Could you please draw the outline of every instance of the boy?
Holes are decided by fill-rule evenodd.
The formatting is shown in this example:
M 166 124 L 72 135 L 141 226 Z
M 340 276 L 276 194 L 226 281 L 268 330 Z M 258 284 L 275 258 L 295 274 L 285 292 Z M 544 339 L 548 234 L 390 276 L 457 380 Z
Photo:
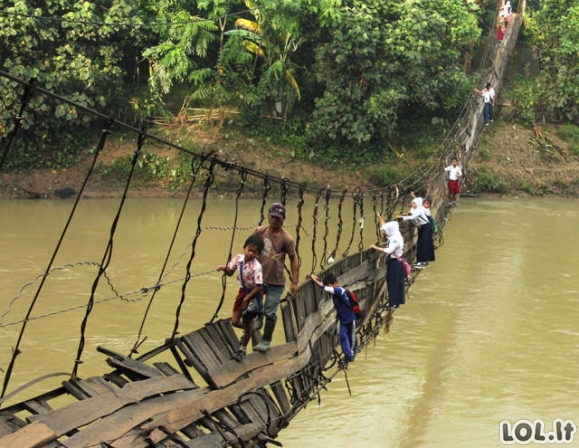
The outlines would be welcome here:
M 237 361 L 241 361 L 246 355 L 247 345 L 251 337 L 252 331 L 253 321 L 262 308 L 262 296 L 263 276 L 262 267 L 257 258 L 264 248 L 264 240 L 258 235 L 252 235 L 244 242 L 244 252 L 235 256 L 226 266 L 218 266 L 217 271 L 223 271 L 227 276 L 232 276 L 234 272 L 237 272 L 237 280 L 240 287 L 239 291 L 234 303 L 233 311 L 231 322 L 233 326 L 244 330 L 240 343 L 239 349 L 233 354 L 233 358 Z M 253 306 L 248 306 L 253 301 Z M 243 316 L 243 326 L 241 322 Z
M 352 308 L 352 305 L 345 289 L 339 286 L 335 275 L 331 273 L 327 273 L 324 277 L 322 284 L 317 276 L 311 274 L 311 279 L 326 292 L 332 294 L 333 301 L 340 324 L 339 335 L 342 351 L 346 362 L 354 362 L 356 341 L 355 336 L 356 329 L 355 326 L 356 316 Z
M 460 181 L 462 176 L 462 172 L 461 168 L 457 164 L 457 160 L 454 156 L 451 161 L 451 165 L 448 166 L 444 169 L 447 174 L 448 184 L 448 189 L 449 203 L 451 206 L 456 205 L 456 199 L 460 192 Z

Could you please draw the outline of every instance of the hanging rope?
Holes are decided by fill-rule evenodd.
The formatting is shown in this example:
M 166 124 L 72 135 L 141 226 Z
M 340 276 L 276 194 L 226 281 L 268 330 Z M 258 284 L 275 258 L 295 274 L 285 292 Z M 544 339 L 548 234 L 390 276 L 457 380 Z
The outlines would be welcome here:
M 178 335 L 179 321 L 182 307 L 185 301 L 187 284 L 191 278 L 191 266 L 196 253 L 196 245 L 202 231 L 202 221 L 207 205 L 207 199 L 211 185 L 213 184 L 215 178 L 215 174 L 214 172 L 216 163 L 214 159 L 212 159 L 210 164 L 204 188 L 203 195 L 202 204 L 200 212 L 198 215 L 196 232 L 191 245 L 191 254 L 186 267 L 186 273 L 185 278 L 182 284 L 182 292 L 179 304 L 176 310 L 176 315 L 174 327 L 171 338 L 173 339 Z
M 239 213 L 239 201 L 247 179 L 247 175 L 246 171 L 241 173 L 240 185 L 236 197 L 235 204 L 234 225 L 234 229 L 237 225 Z M 218 316 L 218 314 L 224 302 L 226 291 L 226 280 L 227 276 L 224 272 L 222 275 L 222 290 L 221 297 L 213 316 L 210 321 L 212 324 Z M 232 253 L 233 245 L 235 238 L 235 229 L 231 235 L 229 250 L 228 256 L 225 265 L 227 265 L 231 259 L 233 254 Z
M 130 172 L 125 183 L 125 187 L 121 199 L 116 215 L 113 220 L 109 235 L 109 239 L 99 267 L 98 273 L 93 283 L 84 318 L 81 324 L 81 331 L 77 354 L 71 375 L 74 379 L 77 375 L 78 367 L 82 362 L 82 356 L 85 344 L 85 335 L 87 323 L 94 304 L 95 294 L 101 278 L 104 276 L 112 257 L 114 237 L 121 214 L 127 197 L 127 193 L 132 180 L 137 162 L 141 154 L 143 145 L 145 140 L 145 135 L 143 131 L 139 136 L 136 150 L 133 155 Z
M 298 263 L 298 270 L 302 267 L 302 263 L 301 257 L 299 251 L 301 235 L 300 231 L 302 230 L 303 215 L 302 214 L 303 206 L 305 201 L 304 198 L 304 194 L 306 190 L 306 183 L 301 183 L 299 190 L 299 198 L 297 206 L 298 213 L 298 217 L 296 229 L 296 236 L 295 245 L 296 255 Z
M 334 248 L 331 252 L 327 262 L 333 263 L 338 250 L 341 236 L 343 228 L 343 219 L 342 214 L 343 204 L 348 190 L 344 189 L 340 197 L 338 205 L 338 218 L 337 229 L 336 240 Z
M 324 189 L 319 189 L 315 197 L 315 200 L 313 212 L 313 229 L 311 245 L 312 255 L 312 266 L 310 271 L 310 275 L 316 272 L 317 261 L 316 244 L 316 240 L 318 220 L 317 216 L 319 208 L 319 201 L 323 193 Z
M 191 174 L 192 178 L 186 195 L 182 205 L 180 214 L 164 261 L 155 287 L 146 308 L 137 334 L 137 338 L 130 352 L 129 357 L 138 352 L 139 346 L 147 339 L 142 337 L 143 329 L 156 294 L 161 289 L 160 287 L 170 255 L 174 246 L 189 199 L 190 195 L 197 180 L 199 172 L 207 159 L 213 153 L 210 152 L 200 160 L 192 157 L 191 164 Z
M 84 180 L 60 237 L 40 283 L 28 309 L 14 348 L 11 359 L 4 378 L 2 393 L 0 398 L 5 395 L 17 357 L 21 352 L 19 348 L 23 338 L 27 325 L 27 323 L 35 306 L 45 282 L 60 248 L 77 209 L 81 197 L 88 181 L 95 167 L 97 158 L 104 146 L 107 137 L 110 133 L 110 128 L 113 122 L 109 120 L 106 127 L 102 132 L 100 141 L 95 152 L 92 163 Z
M 360 211 L 359 230 L 359 234 L 358 251 L 362 251 L 364 249 L 363 234 L 365 217 L 364 212 L 364 203 L 363 199 L 364 197 L 364 193 L 362 189 L 359 189 L 359 193 L 357 199 Z
M 331 190 L 326 190 L 325 202 L 324 207 L 325 214 L 324 225 L 323 248 L 322 252 L 322 256 L 320 265 L 323 270 L 328 264 L 327 259 L 327 247 L 328 245 L 327 240 L 329 232 L 329 226 L 330 216 L 329 214 L 330 210 Z
M 265 219 L 265 210 L 267 206 L 267 199 L 269 192 L 270 191 L 272 187 L 268 176 L 267 175 L 263 178 L 264 186 L 262 194 L 262 201 L 260 211 L 260 215 L 259 226 L 263 226 L 262 225 Z

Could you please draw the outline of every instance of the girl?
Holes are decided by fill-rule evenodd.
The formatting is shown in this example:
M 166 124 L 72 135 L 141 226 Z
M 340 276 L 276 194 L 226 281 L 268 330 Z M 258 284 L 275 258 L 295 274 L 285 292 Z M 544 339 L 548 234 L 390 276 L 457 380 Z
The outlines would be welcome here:
M 390 256 L 388 263 L 386 277 L 390 308 L 395 309 L 400 305 L 405 304 L 405 281 L 404 268 L 400 260 L 403 256 L 404 240 L 402 235 L 399 230 L 399 225 L 397 221 L 392 221 L 385 223 L 381 216 L 377 211 L 376 215 L 380 222 L 380 230 L 384 231 L 388 238 L 388 243 L 386 249 L 372 244 L 371 248 L 384 252 Z
M 435 261 L 434 247 L 433 230 L 427 215 L 423 206 L 423 199 L 420 197 L 415 197 L 412 201 L 409 214 L 405 216 L 400 216 L 397 218 L 404 220 L 411 220 L 418 228 L 418 237 L 417 244 L 416 263 L 412 266 L 418 269 L 422 269 L 426 267 L 429 261 Z

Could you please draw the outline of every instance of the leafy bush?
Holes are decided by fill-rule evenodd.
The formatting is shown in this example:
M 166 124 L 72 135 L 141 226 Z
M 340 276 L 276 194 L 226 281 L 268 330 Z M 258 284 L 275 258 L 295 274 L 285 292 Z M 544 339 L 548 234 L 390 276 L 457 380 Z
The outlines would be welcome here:
M 388 186 L 392 185 L 401 180 L 404 176 L 398 168 L 394 166 L 390 165 L 384 165 L 380 166 L 373 166 L 369 169 L 367 173 L 370 180 L 374 183 L 379 186 Z
M 570 125 L 565 125 L 561 127 L 559 132 L 559 136 L 568 142 L 570 146 L 569 147 L 570 151 L 575 155 L 579 156 L 579 126 L 572 125 L 568 124 Z
M 542 91 L 536 84 L 535 80 L 528 80 L 520 77 L 514 84 L 511 94 L 512 101 L 514 106 L 514 116 L 521 119 L 525 122 L 530 124 L 536 122 L 538 117 L 542 117 L 542 103 L 541 99 Z
M 504 181 L 500 180 L 492 168 L 483 166 L 477 169 L 476 174 L 476 178 L 473 190 L 476 193 L 486 192 L 489 193 L 506 193 L 508 190 L 508 186 Z

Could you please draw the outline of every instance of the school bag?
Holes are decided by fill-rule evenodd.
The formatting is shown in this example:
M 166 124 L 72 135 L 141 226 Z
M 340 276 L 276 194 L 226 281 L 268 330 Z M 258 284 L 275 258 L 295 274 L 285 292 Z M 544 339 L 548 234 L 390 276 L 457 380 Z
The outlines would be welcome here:
M 345 292 L 348 297 L 350 301 L 350 305 L 352 310 L 355 314 L 356 315 L 356 319 L 363 319 L 365 316 L 364 312 L 361 308 L 359 302 L 359 301 L 355 293 L 352 291 L 345 289 Z
M 412 268 L 405 257 L 403 256 L 397 256 L 393 254 L 392 255 L 399 261 L 400 261 L 403 267 L 404 277 L 407 278 L 411 277 L 412 273 Z
M 432 228 L 434 234 L 438 233 L 438 227 L 433 217 L 428 215 L 427 216 L 429 221 Z

